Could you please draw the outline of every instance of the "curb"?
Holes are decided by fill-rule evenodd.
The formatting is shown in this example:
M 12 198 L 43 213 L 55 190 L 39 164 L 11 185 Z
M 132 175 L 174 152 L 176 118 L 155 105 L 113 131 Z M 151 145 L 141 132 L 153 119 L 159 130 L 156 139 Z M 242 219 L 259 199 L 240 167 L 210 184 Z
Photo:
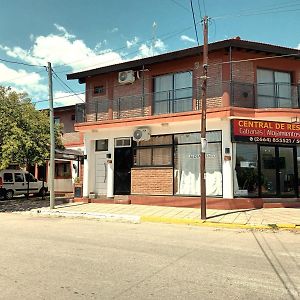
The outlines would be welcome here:
M 97 213 L 93 212 L 73 212 L 63 211 L 55 210 L 57 211 L 43 210 L 37 210 L 32 213 L 35 215 L 49 216 L 60 217 L 81 218 L 95 219 L 99 219 L 107 221 L 111 221 L 126 222 L 137 224 L 140 223 L 140 216 L 121 214 Z
M 196 226 L 211 227 L 220 228 L 239 229 L 274 230 L 291 230 L 300 231 L 300 224 L 282 223 L 276 223 L 264 225 L 249 224 L 233 223 L 221 223 L 201 220 L 199 219 L 177 218 L 173 218 L 152 216 L 142 215 L 142 216 L 122 214 L 99 213 L 95 212 L 78 212 L 72 211 L 54 210 L 56 211 L 48 210 L 41 210 L 37 209 L 30 212 L 32 215 L 61 217 L 95 219 L 116 222 L 124 222 L 137 224 L 149 222 L 152 223 L 161 223 L 170 224 L 187 225 Z
M 255 229 L 260 230 L 258 229 L 285 230 L 300 230 L 300 225 L 292 224 L 289 223 L 285 224 L 280 223 L 280 224 L 257 225 L 253 224 L 228 223 L 221 223 L 205 221 L 201 220 L 189 219 L 184 219 L 170 218 L 150 216 L 141 216 L 140 219 L 141 222 L 165 223 L 170 224 L 177 224 L 197 226 L 210 227 L 222 228 L 241 229 Z

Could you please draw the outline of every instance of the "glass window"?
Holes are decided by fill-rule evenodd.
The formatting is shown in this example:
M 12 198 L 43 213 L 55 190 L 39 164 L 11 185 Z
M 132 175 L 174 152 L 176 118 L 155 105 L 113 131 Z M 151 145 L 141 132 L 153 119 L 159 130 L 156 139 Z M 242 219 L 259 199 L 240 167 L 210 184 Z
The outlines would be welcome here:
M 257 69 L 257 83 L 258 107 L 292 107 L 292 93 L 291 78 L 291 74 L 287 72 L 281 72 L 270 70 L 261 69 Z
M 160 136 L 151 136 L 150 140 L 146 141 L 143 141 L 139 142 L 139 146 L 143 146 L 160 145 L 172 145 L 172 135 L 162 135 Z
M 171 166 L 172 164 L 172 147 L 156 147 L 154 148 L 153 149 L 153 165 L 156 166 Z
M 24 175 L 21 173 L 16 173 L 14 174 L 15 180 L 15 182 L 24 182 Z
M 182 195 L 200 195 L 200 166 L 201 144 L 190 144 L 188 145 L 179 145 L 175 146 L 174 161 L 174 180 L 175 194 Z M 222 196 L 222 168 L 221 147 L 221 143 L 208 143 L 206 155 L 206 192 L 207 196 Z
M 154 77 L 154 103 L 155 105 L 154 110 L 156 114 L 160 114 L 167 113 L 188 111 L 192 110 L 192 72 L 180 72 L 182 73 L 177 73 Z
M 101 140 L 96 140 L 95 145 L 95 151 L 108 151 L 108 139 L 105 139 Z
M 37 182 L 37 179 L 30 173 L 25 173 L 25 176 L 26 182 Z
M 4 177 L 2 178 L 4 178 L 4 182 L 9 182 L 9 183 L 13 182 L 13 174 L 11 173 L 4 173 Z
M 100 85 L 102 86 L 95 86 L 94 89 L 94 94 L 104 94 L 105 93 L 105 89 L 104 85 Z
M 152 149 L 150 148 L 141 148 L 136 150 L 136 156 L 135 165 L 140 166 L 151 166 L 152 162 Z
M 234 192 L 235 196 L 241 197 L 245 197 L 258 196 L 258 160 L 257 145 L 254 144 L 238 143 L 236 145 L 236 160 L 234 172 Z
M 71 166 L 70 162 L 56 162 L 55 165 L 55 177 L 58 178 L 68 179 L 71 178 Z

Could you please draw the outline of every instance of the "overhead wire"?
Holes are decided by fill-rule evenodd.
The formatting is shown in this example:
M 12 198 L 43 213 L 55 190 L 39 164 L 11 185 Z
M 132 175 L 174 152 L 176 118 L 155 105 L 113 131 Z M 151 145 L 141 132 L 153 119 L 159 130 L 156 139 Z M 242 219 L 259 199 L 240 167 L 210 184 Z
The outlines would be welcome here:
M 190 13 L 189 7 L 188 9 L 186 6 L 175 0 L 169 0 L 171 1 L 177 5 L 185 10 L 189 13 Z
M 74 90 L 61 79 L 56 73 L 52 68 L 52 70 L 53 74 L 55 79 L 56 79 L 59 84 L 65 88 L 65 87 L 72 93 L 76 94 L 76 92 L 74 92 Z M 78 96 L 80 95 L 76 95 L 78 99 L 82 101 L 82 102 L 86 102 L 80 97 Z
M 205 1 L 206 0 L 202 0 L 203 4 L 203 7 L 205 16 L 207 16 L 206 8 Z
M 219 16 L 211 17 L 216 20 L 219 19 L 223 19 L 235 17 L 240 17 L 251 16 L 268 14 L 273 13 L 271 14 L 280 13 L 294 11 L 299 11 L 300 9 L 283 9 L 285 8 L 298 6 L 300 5 L 299 1 L 298 3 L 281 6 L 273 7 L 268 9 L 262 10 L 263 9 L 258 10 L 248 11 L 240 13 L 237 12 L 236 14 L 228 14 Z
M 195 32 L 196 37 L 198 46 L 200 45 L 198 35 L 196 23 L 194 11 L 193 5 L 193 1 L 191 0 L 190 0 L 190 4 L 192 13 L 194 26 Z
M 47 68 L 45 67 L 47 66 L 43 65 L 30 64 L 17 61 L 14 61 L 0 58 L 0 61 L 6 62 L 8 63 L 21 65 L 33 67 L 38 67 Z

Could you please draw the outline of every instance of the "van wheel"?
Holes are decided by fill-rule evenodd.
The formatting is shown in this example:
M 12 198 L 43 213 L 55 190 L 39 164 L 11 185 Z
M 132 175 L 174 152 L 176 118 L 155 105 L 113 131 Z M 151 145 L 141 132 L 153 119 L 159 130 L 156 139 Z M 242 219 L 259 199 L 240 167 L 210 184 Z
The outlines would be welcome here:
M 46 196 L 46 189 L 45 188 L 41 188 L 38 195 L 44 197 Z
M 7 190 L 5 193 L 5 198 L 6 200 L 10 200 L 14 198 L 13 197 L 14 194 L 12 190 Z

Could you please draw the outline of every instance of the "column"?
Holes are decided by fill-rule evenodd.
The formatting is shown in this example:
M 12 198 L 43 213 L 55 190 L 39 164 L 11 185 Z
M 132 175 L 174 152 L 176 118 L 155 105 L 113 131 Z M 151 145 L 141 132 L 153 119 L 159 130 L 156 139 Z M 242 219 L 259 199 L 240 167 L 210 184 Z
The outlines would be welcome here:
M 222 127 L 223 129 L 222 134 L 223 154 L 222 152 L 223 162 L 223 198 L 227 198 L 232 199 L 234 195 L 233 194 L 233 168 L 232 170 L 233 154 L 234 156 L 233 149 L 231 139 L 231 133 L 230 120 L 226 120 L 222 121 Z M 225 153 L 225 148 L 229 148 L 229 153 Z

